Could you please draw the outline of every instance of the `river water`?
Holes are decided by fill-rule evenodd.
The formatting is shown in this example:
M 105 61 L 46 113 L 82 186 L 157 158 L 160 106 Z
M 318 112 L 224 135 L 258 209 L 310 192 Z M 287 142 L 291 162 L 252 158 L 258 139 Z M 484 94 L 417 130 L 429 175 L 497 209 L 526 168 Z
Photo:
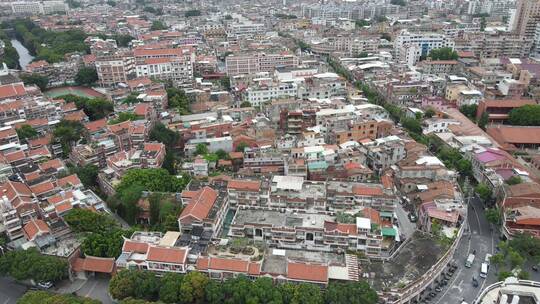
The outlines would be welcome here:
M 11 43 L 16 50 L 19 55 L 19 63 L 21 67 L 21 69 L 25 69 L 25 68 L 34 58 L 29 52 L 27 48 L 22 45 L 18 40 L 12 38 Z

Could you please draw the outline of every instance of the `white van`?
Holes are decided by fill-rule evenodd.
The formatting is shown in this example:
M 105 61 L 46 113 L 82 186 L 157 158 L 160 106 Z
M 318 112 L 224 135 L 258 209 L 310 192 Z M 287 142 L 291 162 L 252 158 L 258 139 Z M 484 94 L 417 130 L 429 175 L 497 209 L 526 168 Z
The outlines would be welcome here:
M 478 275 L 482 278 L 486 278 L 488 273 L 488 269 L 489 265 L 485 262 L 481 264 L 481 266 L 480 275 Z

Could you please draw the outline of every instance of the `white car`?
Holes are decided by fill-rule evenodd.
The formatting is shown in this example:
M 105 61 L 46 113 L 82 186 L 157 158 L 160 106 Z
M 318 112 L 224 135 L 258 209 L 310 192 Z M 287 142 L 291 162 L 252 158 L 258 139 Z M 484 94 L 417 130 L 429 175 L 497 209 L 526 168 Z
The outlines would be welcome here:
M 53 283 L 49 281 L 45 282 L 40 282 L 36 285 L 38 285 L 38 287 L 45 289 L 50 289 L 53 285 Z

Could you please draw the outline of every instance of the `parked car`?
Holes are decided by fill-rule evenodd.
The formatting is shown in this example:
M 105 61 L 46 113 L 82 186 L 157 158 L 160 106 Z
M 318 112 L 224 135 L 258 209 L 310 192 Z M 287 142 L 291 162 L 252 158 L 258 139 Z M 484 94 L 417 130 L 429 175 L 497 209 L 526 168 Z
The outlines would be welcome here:
M 37 286 L 43 289 L 49 289 L 53 287 L 53 283 L 49 281 L 45 282 L 40 282 L 36 285 L 39 285 Z
M 417 219 L 416 215 L 415 215 L 411 213 L 408 215 L 409 220 L 414 223 L 415 221 L 416 223 Z

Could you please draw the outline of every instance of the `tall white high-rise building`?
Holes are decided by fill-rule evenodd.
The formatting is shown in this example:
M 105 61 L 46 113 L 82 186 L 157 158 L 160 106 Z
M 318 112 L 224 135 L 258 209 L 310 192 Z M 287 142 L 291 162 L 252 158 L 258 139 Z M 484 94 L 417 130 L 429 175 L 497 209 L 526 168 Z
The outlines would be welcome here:
M 422 56 L 427 56 L 431 50 L 435 49 L 448 47 L 454 49 L 454 43 L 453 39 L 443 34 L 431 33 L 411 33 L 404 29 L 396 38 L 394 42 L 394 47 L 395 57 L 398 61 L 403 62 L 412 67 Z

